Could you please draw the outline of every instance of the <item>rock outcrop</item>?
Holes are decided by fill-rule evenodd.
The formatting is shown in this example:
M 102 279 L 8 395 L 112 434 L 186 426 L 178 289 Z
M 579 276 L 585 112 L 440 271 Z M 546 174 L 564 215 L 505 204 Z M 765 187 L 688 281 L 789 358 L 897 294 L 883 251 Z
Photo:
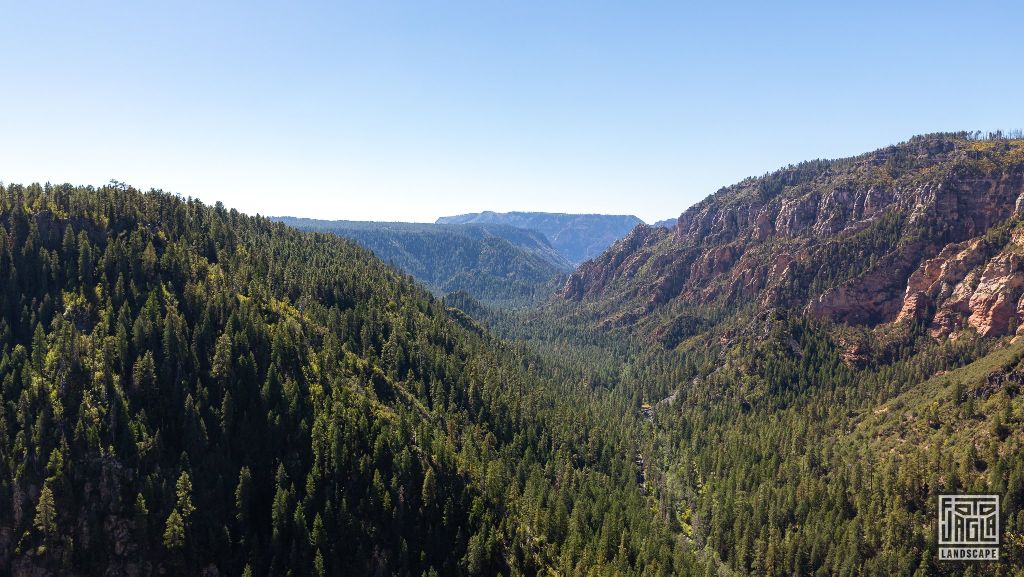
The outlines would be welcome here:
M 762 308 L 783 307 L 840 323 L 873 326 L 895 322 L 926 323 L 934 337 L 956 336 L 962 330 L 974 330 L 984 336 L 999 336 L 1016 330 L 1024 313 L 1024 261 L 1015 251 L 1019 243 L 1013 226 L 1024 210 L 1024 140 L 974 141 L 961 134 L 923 137 L 854 158 L 803 163 L 723 189 L 682 213 L 672 231 L 640 226 L 599 257 L 581 266 L 565 283 L 562 298 L 594 304 L 609 324 L 629 324 L 644 320 L 651 311 L 667 306 L 707 310 L 738 307 L 754 301 Z
M 928 322 L 930 334 L 936 337 L 958 336 L 963 330 L 970 328 L 982 336 L 1001 336 L 1015 332 L 1024 319 L 1024 235 L 1024 228 L 1016 227 L 1008 239 L 978 237 L 966 242 L 947 246 L 935 257 L 924 261 L 909 278 L 901 310 L 896 321 Z

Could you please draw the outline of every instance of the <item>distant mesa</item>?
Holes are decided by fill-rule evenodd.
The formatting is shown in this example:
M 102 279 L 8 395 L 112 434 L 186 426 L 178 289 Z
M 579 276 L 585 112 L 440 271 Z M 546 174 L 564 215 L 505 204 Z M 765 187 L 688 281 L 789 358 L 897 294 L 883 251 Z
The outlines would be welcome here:
M 437 224 L 502 224 L 537 231 L 544 234 L 556 251 L 574 266 L 601 254 L 616 241 L 624 237 L 643 221 L 635 216 L 629 215 L 573 214 L 534 212 L 515 212 L 501 213 L 490 211 L 438 218 Z

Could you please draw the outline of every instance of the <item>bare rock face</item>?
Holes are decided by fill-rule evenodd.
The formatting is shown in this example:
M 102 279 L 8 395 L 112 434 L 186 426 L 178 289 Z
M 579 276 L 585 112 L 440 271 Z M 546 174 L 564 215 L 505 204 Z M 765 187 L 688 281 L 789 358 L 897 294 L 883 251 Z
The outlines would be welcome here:
M 895 320 L 899 322 L 911 320 L 917 322 L 924 318 L 933 304 L 942 301 L 945 305 L 936 315 L 935 321 L 943 327 L 936 332 L 937 325 L 932 326 L 935 334 L 947 335 L 963 324 L 958 317 L 967 311 L 970 293 L 962 288 L 956 293 L 957 287 L 962 283 L 969 272 L 984 263 L 988 255 L 987 249 L 982 239 L 976 239 L 966 242 L 947 245 L 936 257 L 924 260 L 908 279 L 902 306 Z
M 104 520 L 104 531 L 112 543 L 113 552 L 116 557 L 123 557 L 135 554 L 138 548 L 137 544 L 132 539 L 132 524 L 130 520 L 110 515 Z
M 826 227 L 826 220 L 830 225 L 833 220 L 837 220 L 841 216 L 836 213 L 828 213 L 820 215 L 818 209 L 817 194 L 811 193 L 799 198 L 784 200 L 781 204 L 775 222 L 775 228 L 779 235 L 792 238 L 812 227 L 817 228 L 831 228 L 830 226 Z M 818 218 L 824 216 L 823 220 Z
M 988 255 L 988 251 L 983 239 L 976 238 L 966 242 L 947 245 L 936 257 L 928 259 L 921 263 L 920 267 L 912 273 L 907 283 L 907 294 L 921 293 L 932 299 L 938 298 L 951 287 L 963 280 L 966 274 L 970 271 L 984 263 Z
M 1018 320 L 1017 314 L 1018 304 L 1024 284 L 1024 258 L 1018 255 L 1001 255 L 987 264 L 976 289 L 969 302 L 971 313 L 967 320 L 968 324 L 973 327 L 983 336 L 998 336 L 1008 333 L 1011 318 Z
M 907 295 L 897 316 L 897 321 L 911 321 L 915 322 L 926 316 L 928 304 L 928 297 L 923 292 L 917 291 Z
M 1024 229 L 1018 226 L 1004 243 L 1000 238 L 977 237 L 965 242 L 948 245 L 936 257 L 923 261 L 908 280 L 902 307 L 896 322 L 927 319 L 928 311 L 935 309 L 929 324 L 929 333 L 936 338 L 955 337 L 967 329 L 972 329 L 982 336 L 1000 336 L 1012 333 L 1019 327 L 1024 316 L 1021 300 L 1024 292 Z

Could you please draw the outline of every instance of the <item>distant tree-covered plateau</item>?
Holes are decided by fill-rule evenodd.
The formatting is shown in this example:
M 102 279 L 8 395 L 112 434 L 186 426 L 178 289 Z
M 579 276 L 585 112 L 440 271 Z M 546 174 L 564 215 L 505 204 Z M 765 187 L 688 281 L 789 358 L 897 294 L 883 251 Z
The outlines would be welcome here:
M 387 222 L 331 221 L 289 217 L 274 217 L 279 221 L 301 230 L 330 233 L 351 239 L 369 249 L 383 261 L 409 274 L 440 295 L 463 291 L 484 302 L 500 306 L 521 306 L 549 297 L 572 268 L 568 261 L 553 248 L 543 234 L 503 224 L 475 224 L 455 225 Z
M 442 217 L 436 220 L 437 224 L 469 224 L 506 225 L 543 233 L 560 255 L 575 266 L 599 255 L 616 241 L 624 237 L 636 226 L 644 223 L 634 215 L 572 214 L 533 212 L 515 212 L 501 213 L 490 211 Z

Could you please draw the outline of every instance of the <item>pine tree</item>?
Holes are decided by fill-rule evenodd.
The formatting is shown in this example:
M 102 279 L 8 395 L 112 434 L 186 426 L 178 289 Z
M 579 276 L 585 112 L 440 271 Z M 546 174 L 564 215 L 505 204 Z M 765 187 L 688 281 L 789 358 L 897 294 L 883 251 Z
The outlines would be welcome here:
M 56 533 L 57 528 L 56 524 L 57 518 L 57 513 L 54 501 L 54 496 L 48 482 L 42 487 L 36 509 L 36 513 L 34 521 L 34 526 L 43 533 L 46 538 L 52 538 Z
M 240 471 L 237 485 L 235 491 L 235 517 L 238 522 L 240 527 L 244 528 L 249 526 L 249 513 L 251 506 L 252 494 L 253 490 L 252 485 L 252 477 L 251 472 L 248 466 L 243 466 Z
M 177 501 L 166 522 L 164 534 L 164 544 L 169 549 L 179 549 L 184 548 L 191 515 L 196 511 L 192 499 L 192 486 L 190 477 L 186 471 L 182 471 L 176 483 L 176 493 Z
M 163 539 L 165 547 L 170 550 L 178 550 L 184 547 L 185 539 L 185 523 L 177 508 L 173 508 L 166 521 L 165 530 L 163 535 Z
M 214 354 L 211 363 L 211 376 L 218 380 L 222 385 L 226 385 L 232 374 L 232 342 L 229 334 L 226 332 L 219 336 L 216 342 Z
M 433 468 L 428 467 L 424 477 L 422 489 L 422 506 L 425 511 L 429 510 L 435 506 L 437 495 L 437 484 Z
M 183 471 L 179 477 L 176 486 L 176 490 L 177 502 L 176 507 L 186 524 L 195 510 L 192 500 L 192 485 L 190 477 L 187 471 Z
M 155 364 L 152 352 L 146 351 L 135 363 L 132 375 L 132 385 L 135 390 L 151 391 L 155 386 L 157 381 Z

